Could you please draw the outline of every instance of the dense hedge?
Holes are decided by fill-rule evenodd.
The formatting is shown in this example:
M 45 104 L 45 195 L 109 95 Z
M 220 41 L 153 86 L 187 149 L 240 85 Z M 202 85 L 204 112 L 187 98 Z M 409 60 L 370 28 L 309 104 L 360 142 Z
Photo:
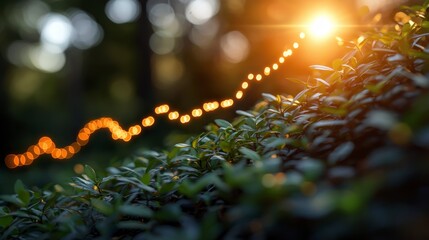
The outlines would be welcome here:
M 250 111 L 237 111 L 238 117 L 231 122 L 219 119 L 207 126 L 207 131 L 165 151 L 141 151 L 102 172 L 86 166 L 84 174 L 74 177 L 70 184 L 59 184 L 42 189 L 25 187 L 21 180 L 15 183 L 16 194 L 0 196 L 0 228 L 3 239 L 271 239 L 429 239 L 429 81 L 428 77 L 429 41 L 428 1 L 421 6 L 403 7 L 413 22 L 399 18 L 396 29 L 375 29 L 364 34 L 365 40 L 349 42 L 350 52 L 342 58 L 334 61 L 333 66 L 312 66 L 314 73 L 305 84 L 306 89 L 294 97 L 265 94 L 259 103 Z

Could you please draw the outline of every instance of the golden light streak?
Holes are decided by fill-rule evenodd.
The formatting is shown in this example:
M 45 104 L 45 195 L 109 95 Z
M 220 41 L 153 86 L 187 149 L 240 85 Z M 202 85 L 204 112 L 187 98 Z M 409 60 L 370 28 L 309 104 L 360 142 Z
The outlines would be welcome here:
M 87 144 L 92 134 L 100 129 L 108 129 L 113 140 L 122 140 L 126 142 L 130 141 L 133 136 L 139 135 L 142 131 L 142 127 L 138 125 L 130 126 L 127 131 L 121 127 L 118 122 L 108 117 L 103 117 L 89 121 L 79 132 L 76 137 L 76 141 L 67 146 L 60 148 L 56 146 L 52 139 L 46 136 L 41 137 L 37 143 L 28 147 L 27 151 L 21 154 L 8 154 L 4 160 L 7 167 L 11 169 L 26 165 L 31 165 L 40 155 L 48 154 L 54 159 L 62 160 L 71 158 L 82 149 L 80 148 Z M 204 103 L 202 108 L 196 108 L 192 110 L 191 115 L 186 114 L 182 115 L 177 111 L 170 112 L 170 106 L 167 104 L 162 104 L 154 109 L 155 114 L 159 115 L 164 114 L 168 114 L 168 119 L 173 120 L 179 119 L 181 124 L 185 124 L 191 121 L 192 117 L 202 117 L 203 111 L 208 112 L 214 111 L 218 109 L 231 107 L 234 103 L 234 99 L 227 99 L 220 102 L 215 101 Z M 272 70 L 279 70 L 279 65 L 275 62 L 270 69 L 270 66 L 265 67 L 263 72 L 255 74 L 251 73 L 247 74 L 247 80 L 252 80 L 261 81 L 264 75 L 269 76 Z M 155 124 L 156 118 L 152 116 L 147 116 L 140 121 L 143 127 L 150 127 Z M 242 99 L 244 95 L 244 90 L 249 88 L 249 82 L 245 81 L 241 83 L 241 90 L 238 90 L 235 95 L 235 99 Z M 285 62 L 285 58 L 291 56 L 293 52 L 290 48 L 283 52 L 278 61 L 280 64 Z M 75 165 L 75 172 L 81 172 L 81 165 Z M 292 45 L 295 49 L 299 45 L 298 41 Z M 302 40 L 305 36 L 305 34 L 301 32 L 299 35 Z M 296 104 L 294 101 L 292 104 Z

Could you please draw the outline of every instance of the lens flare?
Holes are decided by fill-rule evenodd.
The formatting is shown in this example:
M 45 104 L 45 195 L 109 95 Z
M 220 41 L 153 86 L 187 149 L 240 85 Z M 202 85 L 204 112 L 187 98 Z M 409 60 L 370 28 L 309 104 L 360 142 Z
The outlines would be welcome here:
M 311 22 L 309 28 L 309 32 L 315 37 L 320 38 L 324 38 L 330 35 L 334 30 L 335 26 L 334 22 L 331 17 L 330 17 L 326 15 L 319 15 Z

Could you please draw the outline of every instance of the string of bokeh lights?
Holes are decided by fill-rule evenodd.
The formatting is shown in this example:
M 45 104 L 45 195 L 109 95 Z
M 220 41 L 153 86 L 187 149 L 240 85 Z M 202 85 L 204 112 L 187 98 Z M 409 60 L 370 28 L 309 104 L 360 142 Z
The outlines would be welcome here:
M 294 42 L 290 47 L 283 51 L 281 55 L 275 63 L 264 67 L 262 72 L 256 73 L 249 73 L 236 91 L 234 96 L 226 99 L 207 102 L 193 109 L 188 113 L 182 113 L 173 109 L 167 104 L 163 104 L 154 108 L 153 114 L 147 116 L 142 119 L 140 124 L 134 125 L 126 129 L 122 128 L 117 121 L 109 117 L 103 117 L 89 121 L 78 133 L 76 141 L 64 147 L 58 147 L 50 137 L 46 136 L 41 137 L 37 143 L 28 147 L 26 152 L 19 154 L 10 154 L 5 157 L 5 165 L 11 169 L 30 165 L 42 155 L 50 155 L 53 159 L 58 160 L 70 159 L 81 150 L 81 148 L 88 144 L 91 134 L 101 129 L 108 129 L 113 140 L 120 140 L 127 142 L 141 133 L 144 128 L 149 128 L 156 124 L 158 117 L 165 116 L 171 121 L 177 121 L 182 124 L 187 124 L 194 119 L 202 117 L 204 114 L 218 110 L 232 107 L 236 101 L 242 100 L 246 91 L 252 83 L 261 82 L 264 78 L 269 76 L 273 71 L 277 71 L 287 58 L 293 55 L 293 51 L 301 46 L 299 41 L 306 37 L 306 33 L 300 31 L 298 40 Z M 336 26 L 330 18 L 325 15 L 320 15 L 309 25 L 308 32 L 317 38 L 323 38 L 329 35 Z M 342 40 L 337 37 L 338 45 Z
M 101 129 L 108 129 L 111 133 L 112 140 L 120 140 L 127 142 L 142 132 L 143 128 L 148 128 L 154 126 L 158 117 L 165 116 L 172 121 L 177 121 L 182 124 L 186 124 L 196 118 L 200 118 L 203 114 L 218 110 L 232 107 L 236 101 L 243 99 L 246 91 L 252 82 L 259 82 L 270 75 L 274 71 L 278 70 L 288 57 L 292 56 L 293 50 L 299 48 L 299 42 L 297 41 L 292 44 L 291 48 L 285 50 L 275 63 L 269 66 L 264 67 L 263 71 L 259 73 L 249 73 L 246 79 L 241 83 L 239 88 L 235 93 L 234 97 L 204 103 L 200 106 L 193 109 L 188 113 L 182 113 L 173 109 L 167 104 L 163 104 L 154 108 L 153 114 L 145 117 L 141 120 L 141 124 L 134 125 L 126 129 L 122 128 L 118 122 L 109 117 L 103 117 L 92 120 L 83 126 L 77 135 L 76 141 L 64 147 L 58 147 L 50 137 L 46 136 L 41 137 L 37 143 L 28 147 L 27 151 L 21 154 L 8 154 L 5 159 L 5 164 L 8 168 L 13 169 L 19 167 L 31 165 L 36 159 L 43 155 L 50 155 L 53 159 L 58 160 L 70 159 L 81 150 L 83 146 L 87 145 L 92 134 Z M 299 37 L 301 40 L 305 38 L 305 32 L 300 32 Z

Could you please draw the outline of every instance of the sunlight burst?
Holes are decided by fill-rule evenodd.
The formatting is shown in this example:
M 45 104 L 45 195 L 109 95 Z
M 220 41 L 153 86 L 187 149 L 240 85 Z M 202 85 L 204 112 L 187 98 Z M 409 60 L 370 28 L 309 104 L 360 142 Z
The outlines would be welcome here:
M 335 25 L 333 21 L 329 16 L 325 15 L 322 15 L 318 16 L 310 23 L 309 30 L 312 35 L 319 38 L 323 38 L 329 36 L 333 31 L 335 27 Z

